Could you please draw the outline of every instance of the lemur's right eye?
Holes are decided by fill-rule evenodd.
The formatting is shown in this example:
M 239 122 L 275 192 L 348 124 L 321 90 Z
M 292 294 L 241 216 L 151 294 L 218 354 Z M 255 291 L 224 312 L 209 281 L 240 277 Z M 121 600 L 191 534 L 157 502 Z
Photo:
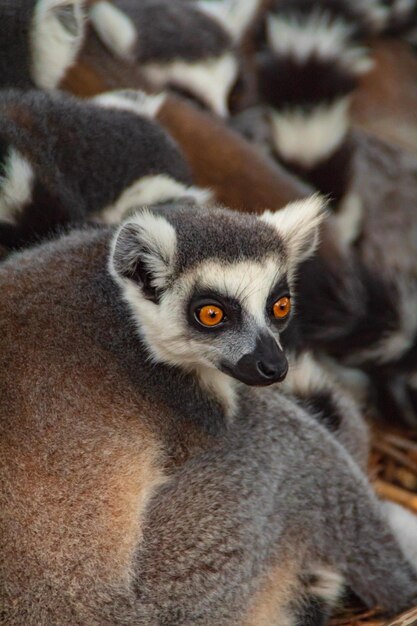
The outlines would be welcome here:
M 195 314 L 199 322 L 205 326 L 212 327 L 218 325 L 222 321 L 224 317 L 224 313 L 222 309 L 216 305 L 206 305 L 197 310 Z
M 291 309 L 291 300 L 287 295 L 278 299 L 273 305 L 273 314 L 276 319 L 282 319 L 286 318 L 289 314 Z

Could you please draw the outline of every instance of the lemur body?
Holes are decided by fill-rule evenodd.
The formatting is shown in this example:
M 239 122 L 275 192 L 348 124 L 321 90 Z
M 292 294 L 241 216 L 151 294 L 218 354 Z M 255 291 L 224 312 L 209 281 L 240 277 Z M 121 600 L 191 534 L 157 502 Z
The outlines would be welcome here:
M 140 3 L 130 0 L 119 0 L 112 4 L 106 0 L 102 0 L 93 5 L 91 12 L 92 23 L 101 40 L 114 55 L 126 61 L 138 63 L 145 78 L 153 88 L 160 89 L 172 87 L 185 91 L 222 116 L 228 113 L 228 96 L 238 76 L 239 62 L 234 46 L 235 38 L 241 35 L 257 9 L 258 0 L 213 4 L 205 2 L 192 3 L 181 0 L 144 0 Z
M 12 257 L 0 267 L 2 311 L 0 340 L 1 378 L 2 546 L 1 563 L 4 623 L 16 626 L 60 624 L 198 624 L 213 625 L 278 623 L 293 625 L 319 611 L 321 620 L 335 601 L 345 581 L 369 605 L 377 602 L 393 611 L 407 605 L 416 589 L 416 578 L 392 535 L 380 507 L 355 461 L 323 426 L 275 388 L 258 390 L 239 383 L 269 384 L 284 377 L 287 365 L 278 338 L 286 322 L 296 265 L 314 249 L 322 208 L 315 199 L 261 219 L 218 210 L 196 212 L 196 207 L 140 213 L 122 225 L 116 234 L 109 228 L 81 231 Z
M 1 36 L 0 41 L 0 87 L 5 88 L 9 87 L 24 88 L 37 87 L 47 89 L 56 87 L 76 58 L 83 42 L 84 32 L 83 0 L 1 0 L 0 7 Z
M 87 102 L 79 101 L 69 96 L 31 91 L 24 93 L 17 91 L 5 91 L 0 98 L 1 177 L 0 182 L 0 243 L 8 248 L 17 248 L 41 239 L 57 229 L 93 218 L 109 223 L 120 221 L 132 207 L 188 196 L 203 202 L 210 198 L 209 192 L 192 186 L 191 173 L 175 142 L 153 119 L 164 99 L 164 95 L 151 97 L 134 90 L 103 94 Z

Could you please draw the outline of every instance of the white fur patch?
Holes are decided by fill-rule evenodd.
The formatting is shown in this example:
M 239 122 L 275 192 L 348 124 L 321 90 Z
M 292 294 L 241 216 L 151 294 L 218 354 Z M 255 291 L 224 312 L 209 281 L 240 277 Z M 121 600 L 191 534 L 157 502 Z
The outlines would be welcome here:
M 230 417 L 234 415 L 237 407 L 236 394 L 236 389 L 237 385 L 236 381 L 219 370 L 211 367 L 201 367 L 196 369 L 196 373 L 202 387 L 219 400 L 224 408 L 226 415 Z
M 339 405 L 341 415 L 348 419 L 349 414 L 357 413 L 359 406 L 364 403 L 369 387 L 368 377 L 362 371 L 342 366 L 329 357 L 321 355 L 317 356 L 306 352 L 291 360 L 289 371 L 286 378 L 280 387 L 292 394 L 307 397 L 321 391 L 333 396 L 337 405 Z
M 300 62 L 307 62 L 310 57 L 336 62 L 350 73 L 360 75 L 369 71 L 373 66 L 373 61 L 369 57 L 367 49 L 351 43 L 352 27 L 341 19 L 333 19 L 329 13 L 314 10 L 306 18 L 302 19 L 292 16 L 284 18 L 270 14 L 267 19 L 267 38 L 270 46 L 277 55 L 284 56 L 292 56 Z
M 254 319 L 261 324 L 265 324 L 265 306 L 269 293 L 278 280 L 286 274 L 286 267 L 275 257 L 259 263 L 252 261 L 238 261 L 232 264 L 222 264 L 211 261 L 206 262 L 193 270 L 193 279 L 204 288 L 214 291 L 238 300 L 244 309 L 250 313 Z
M 133 60 L 137 39 L 137 32 L 134 24 L 129 17 L 115 6 L 105 0 L 96 3 L 91 7 L 90 14 L 90 18 L 94 28 L 102 41 L 109 50 L 117 57 L 127 60 Z
M 152 119 L 156 117 L 165 101 L 166 97 L 164 93 L 153 95 L 147 94 L 141 90 L 127 89 L 125 90 L 117 90 L 103 93 L 91 98 L 91 102 L 101 107 L 129 111 L 138 115 L 147 117 Z
M 320 226 L 327 214 L 325 202 L 317 193 L 309 198 L 291 203 L 285 207 L 273 213 L 269 211 L 264 212 L 261 219 L 274 227 L 282 238 L 290 257 L 290 272 L 294 270 L 296 265 L 313 254 L 319 242 L 319 230 Z
M 356 8 L 362 11 L 365 18 L 375 33 L 379 33 L 387 26 L 390 10 L 387 6 L 383 6 L 379 0 L 368 1 L 366 3 L 361 0 L 356 0 Z M 415 0 L 410 1 L 414 3 Z
M 417 573 L 417 516 L 410 511 L 395 503 L 386 501 L 382 503 L 383 510 L 390 526 L 405 556 Z
M 260 8 L 261 0 L 235 0 L 211 1 L 199 0 L 195 5 L 205 13 L 219 22 L 231 35 L 236 40 L 240 39 Z
M 180 198 L 193 198 L 198 205 L 206 205 L 211 199 L 211 191 L 193 186 L 187 186 L 164 174 L 152 175 L 143 177 L 124 190 L 115 203 L 96 214 L 96 217 L 101 221 L 108 224 L 118 223 L 132 210 L 143 206 Z
M 337 385 L 335 381 L 324 369 L 310 353 L 305 353 L 292 363 L 286 378 L 282 384 L 282 388 L 294 394 L 309 395 L 318 391 L 335 387 L 337 391 Z
M 84 17 L 80 0 L 40 0 L 36 6 L 33 18 L 30 39 L 32 54 L 32 77 L 38 87 L 46 89 L 52 89 L 56 87 L 64 76 L 67 70 L 74 62 L 83 42 L 84 34 Z M 74 16 L 77 26 L 77 30 L 75 34 L 68 31 L 60 21 L 58 15 L 59 11 L 69 7 L 73 9 Z
M 154 276 L 153 286 L 160 289 L 165 285 L 172 267 L 176 249 L 176 235 L 175 230 L 169 222 L 161 216 L 154 215 L 148 209 L 134 215 L 120 227 L 114 239 L 110 259 L 110 271 L 119 284 L 125 284 L 125 279 L 121 278 L 114 265 L 114 253 L 117 245 L 120 259 L 120 253 L 124 256 L 122 265 L 126 268 L 135 267 L 139 252 L 141 258 Z M 133 228 L 136 234 L 137 246 L 128 246 L 123 250 L 120 235 L 126 226 Z
M 341 202 L 337 212 L 334 215 L 333 220 L 339 235 L 339 239 L 345 246 L 349 246 L 356 241 L 362 229 L 363 217 L 363 201 L 357 193 L 347 193 Z
M 272 137 L 275 148 L 280 156 L 288 161 L 296 162 L 305 167 L 309 168 L 332 154 L 341 144 L 346 135 L 350 124 L 349 115 L 349 108 L 350 102 L 349 98 L 343 98 L 330 105 L 319 105 L 310 112 L 306 112 L 296 108 L 280 112 L 271 110 Z
M 34 173 L 30 164 L 19 152 L 12 148 L 10 151 L 4 166 L 5 172 L 5 176 L 0 178 L 0 220 L 15 223 L 15 217 L 24 206 L 31 200 L 34 177 Z
M 316 581 L 308 588 L 309 593 L 320 598 L 332 606 L 336 604 L 343 592 L 344 588 L 344 579 L 339 573 L 332 569 L 322 566 L 318 566 L 317 568 L 313 569 L 311 573 L 316 577 Z
M 193 63 L 180 60 L 175 60 L 169 63 L 148 63 L 142 67 L 144 75 L 155 88 L 162 89 L 170 84 L 189 91 L 208 106 L 216 113 L 223 117 L 228 116 L 228 96 L 237 78 L 238 72 L 238 61 L 232 53 L 227 53 L 219 57 Z

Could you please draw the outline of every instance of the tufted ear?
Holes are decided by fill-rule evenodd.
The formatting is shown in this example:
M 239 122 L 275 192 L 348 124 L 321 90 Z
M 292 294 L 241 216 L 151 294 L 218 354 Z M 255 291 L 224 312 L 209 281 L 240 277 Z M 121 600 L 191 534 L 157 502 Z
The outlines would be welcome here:
M 103 43 L 112 54 L 116 57 L 125 60 L 132 61 L 134 57 L 134 51 L 137 40 L 137 30 L 135 25 L 131 18 L 123 11 L 107 0 L 100 0 L 92 5 L 90 12 L 90 18 L 94 29 Z
M 110 271 L 117 281 L 125 284 L 127 280 L 139 286 L 145 298 L 156 303 L 159 301 L 159 295 L 166 285 L 172 273 L 177 243 L 176 232 L 172 225 L 163 217 L 144 210 L 121 225 L 114 238 L 110 258 Z
M 64 76 L 67 70 L 74 62 L 83 42 L 85 30 L 84 0 L 37 0 L 32 20 L 30 39 L 31 49 L 31 71 L 34 82 L 39 88 L 51 89 L 55 88 Z
M 260 218 L 275 228 L 285 244 L 289 253 L 291 263 L 298 264 L 313 254 L 319 242 L 319 231 L 321 223 L 326 216 L 326 203 L 323 198 L 316 194 L 309 198 L 291 203 L 284 208 L 275 212 L 266 211 Z

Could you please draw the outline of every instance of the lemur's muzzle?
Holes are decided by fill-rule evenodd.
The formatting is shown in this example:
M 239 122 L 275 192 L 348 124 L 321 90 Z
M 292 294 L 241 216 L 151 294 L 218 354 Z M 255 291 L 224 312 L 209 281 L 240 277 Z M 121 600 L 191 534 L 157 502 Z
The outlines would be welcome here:
M 272 335 L 267 334 L 263 334 L 258 337 L 254 351 L 243 356 L 235 365 L 223 364 L 222 368 L 224 372 L 248 385 L 257 386 L 266 386 L 284 380 L 288 370 L 288 362 L 285 355 Z

